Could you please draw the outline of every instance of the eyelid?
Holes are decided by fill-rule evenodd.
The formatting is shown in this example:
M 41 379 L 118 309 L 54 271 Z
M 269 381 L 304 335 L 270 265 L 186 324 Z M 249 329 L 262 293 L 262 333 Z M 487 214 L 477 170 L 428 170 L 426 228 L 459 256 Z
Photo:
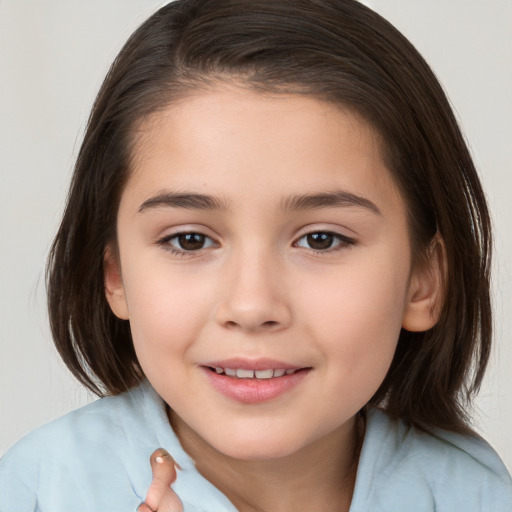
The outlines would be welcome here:
M 180 233 L 172 235 L 166 237 L 168 242 L 172 241 L 173 240 L 178 239 L 183 236 L 192 235 L 198 235 L 203 238 L 207 244 L 207 248 L 208 247 L 215 245 L 215 241 L 210 237 L 202 233 L 194 232 L 188 232 L 184 233 Z M 181 249 L 185 252 L 195 252 L 204 248 L 206 247 L 201 247 L 203 248 L 195 250 L 191 250 Z M 211 243 L 208 244 L 208 239 Z
M 326 253 L 333 252 L 352 246 L 356 244 L 356 239 L 339 232 L 338 230 L 319 227 L 315 229 L 309 229 L 296 238 L 292 245 L 295 247 L 300 247 L 316 253 Z M 317 234 L 321 233 L 330 235 L 339 241 L 337 244 L 325 249 L 316 249 L 312 247 L 305 247 L 301 245 L 298 245 L 300 241 L 310 235 Z
M 215 237 L 205 233 L 205 231 L 210 231 L 204 228 L 195 228 L 191 226 L 180 226 L 180 228 L 170 233 L 169 232 L 157 238 L 155 244 L 172 254 L 187 257 L 198 256 L 211 249 L 219 246 L 220 244 Z M 193 234 L 199 235 L 212 242 L 208 246 L 193 250 L 182 249 L 178 247 L 173 246 L 170 241 L 184 235 L 190 235 Z
M 330 223 L 314 222 L 308 225 L 304 225 L 299 229 L 297 229 L 297 234 L 296 239 L 305 236 L 309 234 L 318 233 L 328 233 L 339 236 L 343 238 L 352 240 L 356 241 L 359 236 L 358 232 L 345 225 Z
M 217 241 L 220 239 L 219 235 L 211 229 L 203 224 L 187 223 L 179 223 L 181 224 L 160 226 L 157 232 L 156 230 L 152 236 L 152 238 L 157 244 L 159 240 L 168 239 L 181 235 L 188 234 L 199 234 Z

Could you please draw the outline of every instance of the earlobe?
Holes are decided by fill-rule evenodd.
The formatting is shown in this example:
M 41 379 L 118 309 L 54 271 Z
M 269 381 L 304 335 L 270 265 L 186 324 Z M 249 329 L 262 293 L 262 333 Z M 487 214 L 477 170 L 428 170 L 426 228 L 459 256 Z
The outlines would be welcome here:
M 429 247 L 427 264 L 414 271 L 410 280 L 408 294 L 403 317 L 402 326 L 405 330 L 416 332 L 420 332 L 428 330 L 435 326 L 439 319 L 443 307 L 446 260 L 446 253 L 444 243 L 439 234 L 436 234 Z
M 109 245 L 105 250 L 103 261 L 105 294 L 110 307 L 115 315 L 119 318 L 125 320 L 129 320 L 129 315 L 122 276 L 118 257 L 115 250 Z

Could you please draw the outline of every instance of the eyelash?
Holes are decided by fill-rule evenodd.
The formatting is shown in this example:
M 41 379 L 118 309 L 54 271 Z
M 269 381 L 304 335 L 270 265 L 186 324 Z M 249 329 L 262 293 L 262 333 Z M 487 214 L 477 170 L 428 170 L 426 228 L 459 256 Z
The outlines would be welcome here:
M 194 249 L 189 250 L 181 248 L 177 248 L 170 244 L 172 240 L 179 240 L 180 237 L 194 237 L 192 236 L 200 237 L 204 240 L 208 240 L 213 242 L 210 246 L 218 245 L 212 238 L 202 233 L 198 232 L 191 231 L 189 232 L 182 232 L 166 236 L 157 241 L 157 244 L 172 254 L 184 257 L 191 256 L 199 252 L 204 249 L 210 247 L 204 247 L 204 246 L 194 250 Z
M 324 249 L 316 249 L 310 246 L 308 249 L 313 251 L 318 254 L 330 253 L 344 249 L 351 246 L 355 244 L 355 240 L 354 239 L 338 233 L 329 231 L 324 231 L 321 230 L 308 233 L 299 238 L 297 242 L 295 242 L 293 246 L 304 247 L 298 244 L 301 240 L 306 239 L 315 235 L 320 235 L 330 237 L 332 237 L 332 242 L 337 241 L 338 243 L 333 246 L 332 244 L 328 247 Z
M 191 256 L 205 249 L 219 245 L 212 238 L 202 233 L 196 232 L 182 232 L 166 236 L 157 241 L 157 244 L 172 254 L 184 257 Z M 304 234 L 294 243 L 294 247 L 303 247 L 305 246 L 299 244 L 301 240 L 318 235 L 331 238 L 331 243 L 328 248 L 320 249 L 311 247 L 304 247 L 319 254 L 330 253 L 341 250 L 355 244 L 355 240 L 349 237 L 333 232 L 319 230 Z M 170 244 L 172 240 L 179 240 L 180 237 L 199 237 L 204 241 L 209 240 L 211 243 L 206 247 L 203 246 L 196 249 L 191 249 L 177 248 Z M 339 242 L 336 245 L 332 245 L 335 241 Z

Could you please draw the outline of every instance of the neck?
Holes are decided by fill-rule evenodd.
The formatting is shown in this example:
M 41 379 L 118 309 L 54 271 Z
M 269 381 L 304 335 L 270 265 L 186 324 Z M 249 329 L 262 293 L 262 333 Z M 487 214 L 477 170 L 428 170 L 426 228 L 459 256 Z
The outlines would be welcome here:
M 239 512 L 288 512 L 300 510 L 321 510 L 325 512 L 345 512 L 349 510 L 354 488 L 358 459 L 363 437 L 364 421 L 359 417 L 353 418 L 350 422 L 297 452 L 282 458 L 267 460 L 240 460 L 229 457 L 219 452 L 193 431 L 173 412 L 169 410 L 169 419 L 184 449 L 196 462 L 196 467 L 201 474 L 229 498 Z

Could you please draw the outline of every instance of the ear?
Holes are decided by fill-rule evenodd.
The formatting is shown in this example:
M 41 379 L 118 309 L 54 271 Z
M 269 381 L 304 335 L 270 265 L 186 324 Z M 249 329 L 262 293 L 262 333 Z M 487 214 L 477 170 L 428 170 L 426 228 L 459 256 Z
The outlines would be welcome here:
M 446 253 L 444 243 L 440 235 L 436 234 L 428 248 L 427 263 L 413 271 L 410 279 L 407 299 L 402 323 L 402 327 L 409 331 L 418 332 L 425 331 L 435 326 L 439 319 L 443 306 L 446 262 Z
M 128 308 L 125 293 L 117 251 L 111 246 L 107 246 L 105 250 L 103 261 L 105 294 L 108 303 L 114 314 L 119 318 L 124 320 L 128 320 L 129 316 Z

